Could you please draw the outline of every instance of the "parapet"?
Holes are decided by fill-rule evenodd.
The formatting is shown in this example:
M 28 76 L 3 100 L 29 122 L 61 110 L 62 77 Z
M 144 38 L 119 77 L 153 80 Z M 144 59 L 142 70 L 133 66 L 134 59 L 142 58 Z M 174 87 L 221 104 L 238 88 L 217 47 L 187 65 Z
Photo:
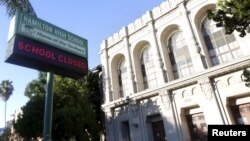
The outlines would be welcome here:
M 159 5 L 160 6 L 155 7 L 150 11 L 148 11 L 143 15 L 139 18 L 134 21 L 134 22 L 129 24 L 121 29 L 120 31 L 115 33 L 111 36 L 107 38 L 107 48 L 119 42 L 126 36 L 128 36 L 134 33 L 139 30 L 145 26 L 151 21 L 152 21 L 156 20 L 170 11 L 176 7 L 180 2 L 185 1 L 183 0 L 167 0 L 163 2 Z

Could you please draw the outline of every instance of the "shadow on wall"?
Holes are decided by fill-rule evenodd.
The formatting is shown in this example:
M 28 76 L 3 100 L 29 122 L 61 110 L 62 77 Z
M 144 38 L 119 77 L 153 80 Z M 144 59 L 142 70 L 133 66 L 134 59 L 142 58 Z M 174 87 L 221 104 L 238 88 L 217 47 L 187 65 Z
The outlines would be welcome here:
M 175 124 L 174 125 L 175 121 L 170 121 L 165 117 L 163 116 L 166 111 L 165 107 L 160 105 L 161 99 L 157 96 L 149 98 L 145 99 L 141 99 L 136 101 L 128 97 L 126 99 L 116 103 L 114 108 L 112 110 L 112 118 L 107 119 L 107 124 L 108 135 L 108 139 L 112 141 L 118 140 L 125 141 L 166 141 L 168 137 L 174 136 L 176 141 L 179 139 L 176 139 L 177 135 Z

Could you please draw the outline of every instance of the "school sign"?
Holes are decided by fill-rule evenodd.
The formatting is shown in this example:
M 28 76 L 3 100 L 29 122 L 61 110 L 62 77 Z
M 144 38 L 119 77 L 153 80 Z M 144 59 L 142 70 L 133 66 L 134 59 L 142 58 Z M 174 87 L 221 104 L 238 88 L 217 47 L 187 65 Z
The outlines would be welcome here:
M 8 38 L 8 47 L 6 55 L 6 62 L 27 67 L 44 71 L 52 71 L 56 74 L 73 78 L 79 78 L 83 76 L 88 70 L 88 66 L 87 59 L 88 55 L 87 44 L 87 40 L 65 30 L 60 28 L 40 19 L 30 15 L 20 12 L 18 12 L 11 20 Z
M 30 15 L 20 12 L 18 12 L 11 21 L 10 26 L 8 41 L 12 38 L 13 35 L 17 34 L 33 39 L 58 48 L 66 51 L 79 56 L 83 57 L 87 59 L 87 40 L 67 31 L 51 24 L 45 21 Z

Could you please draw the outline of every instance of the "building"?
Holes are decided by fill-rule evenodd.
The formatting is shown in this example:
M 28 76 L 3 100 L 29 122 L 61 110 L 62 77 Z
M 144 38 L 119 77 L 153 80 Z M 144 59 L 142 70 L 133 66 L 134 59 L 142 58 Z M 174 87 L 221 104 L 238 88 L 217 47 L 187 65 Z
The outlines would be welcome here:
M 0 128 L 0 136 L 3 134 L 4 130 L 4 128 Z
M 23 112 L 21 108 L 17 109 L 16 109 L 12 115 L 13 117 L 13 119 L 9 121 L 11 124 L 10 123 L 11 127 L 11 131 L 10 129 L 11 132 L 9 137 L 9 141 L 21 141 L 25 140 L 21 137 L 20 136 L 17 132 L 16 134 L 14 127 L 13 122 L 16 122 L 19 117 L 19 116 L 23 114 Z
M 250 124 L 250 88 L 245 86 L 242 75 L 243 69 L 249 67 L 250 59 L 250 50 L 249 33 L 242 39 L 236 32 L 230 35 L 225 35 L 222 28 L 217 28 L 214 22 L 206 18 L 207 10 L 216 8 L 217 0 L 166 0 L 158 6 L 147 12 L 138 19 L 123 28 L 112 36 L 104 40 L 101 44 L 100 58 L 103 69 L 103 84 L 105 101 L 102 107 L 105 113 L 106 119 L 107 141 L 186 141 L 207 140 L 207 125 L 212 124 Z

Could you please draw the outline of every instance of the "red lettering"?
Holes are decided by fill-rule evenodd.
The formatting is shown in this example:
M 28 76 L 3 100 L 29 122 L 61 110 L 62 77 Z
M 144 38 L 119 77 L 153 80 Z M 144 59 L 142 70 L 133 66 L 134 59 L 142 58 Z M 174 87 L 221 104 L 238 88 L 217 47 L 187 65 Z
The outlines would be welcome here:
M 39 53 L 39 48 L 34 46 L 33 45 L 31 52 L 37 54 Z
M 44 56 L 45 54 L 45 50 L 40 48 L 39 50 L 39 54 L 40 56 Z
M 63 56 L 61 55 L 59 55 L 58 58 L 59 61 L 62 62 L 63 62 Z
M 74 59 L 73 58 L 61 55 L 58 55 L 58 59 L 60 63 L 61 62 L 78 68 L 85 69 L 86 67 L 85 63 L 78 60 Z
M 25 48 L 24 47 L 24 43 L 23 42 L 19 42 L 18 44 L 18 48 L 21 49 Z
M 25 51 L 28 51 L 43 57 L 45 57 L 52 60 L 56 60 L 56 59 L 53 52 L 49 50 L 46 50 L 42 48 L 40 48 L 37 46 L 33 46 L 29 44 L 24 44 L 23 42 L 19 42 L 19 48 L 21 49 L 25 49 Z M 74 59 L 69 56 L 65 56 L 61 54 L 57 56 L 58 61 L 65 64 L 78 68 L 82 69 L 86 69 L 86 63 L 84 61 L 76 59 Z
M 54 58 L 54 53 L 52 51 L 41 48 L 38 46 L 34 46 L 30 44 L 26 43 L 26 44 L 22 42 L 19 42 L 18 45 L 19 48 L 24 50 L 28 52 L 31 52 L 33 54 L 40 55 L 38 56 L 45 57 L 52 60 L 56 60 L 55 56 Z
M 79 62 L 81 66 L 82 69 L 86 69 L 86 64 L 83 62 Z
M 46 51 L 45 56 L 48 58 L 52 57 L 51 56 L 51 52 L 50 51 Z
M 55 60 L 54 55 L 54 53 L 48 50 L 47 50 L 45 54 L 47 58 L 54 60 Z
M 29 51 L 27 52 L 31 51 L 31 45 L 29 44 L 25 44 L 24 48 L 25 46 L 24 50 L 25 48 L 25 51 Z
M 65 61 L 69 64 L 72 64 L 72 58 L 68 58 L 69 59 L 66 58 L 64 59 L 68 59 Z

